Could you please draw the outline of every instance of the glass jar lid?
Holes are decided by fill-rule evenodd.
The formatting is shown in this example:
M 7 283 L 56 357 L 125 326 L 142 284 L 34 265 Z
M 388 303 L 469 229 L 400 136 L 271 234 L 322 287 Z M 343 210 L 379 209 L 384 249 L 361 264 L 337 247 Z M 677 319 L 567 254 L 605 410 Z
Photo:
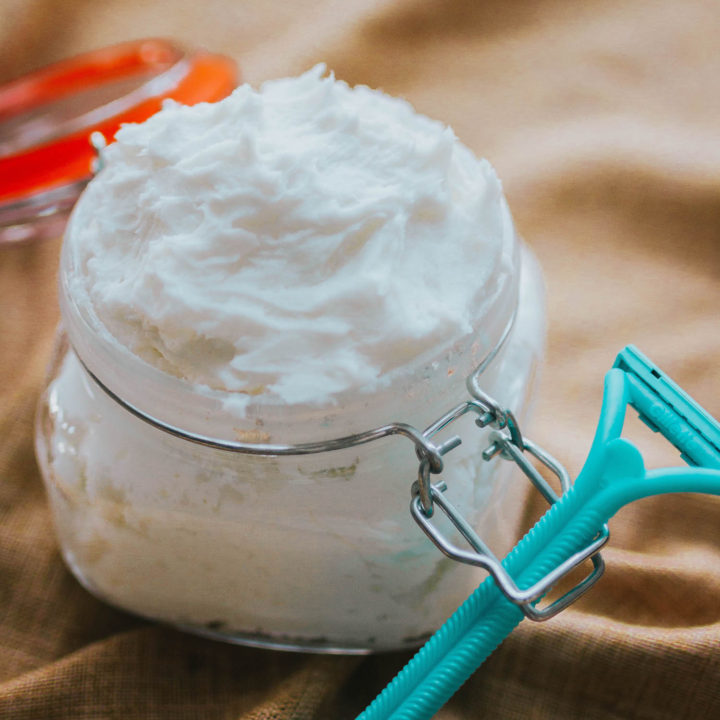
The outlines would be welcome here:
M 230 93 L 237 83 L 238 75 L 235 63 L 229 58 L 200 51 L 187 52 L 170 41 L 159 39 L 145 39 L 104 48 L 61 61 L 0 86 L 0 244 L 56 235 L 61 232 L 68 213 L 91 176 L 94 153 L 88 136 L 96 130 L 111 139 L 122 123 L 143 121 L 160 109 L 163 100 L 171 98 L 185 104 L 216 101 Z

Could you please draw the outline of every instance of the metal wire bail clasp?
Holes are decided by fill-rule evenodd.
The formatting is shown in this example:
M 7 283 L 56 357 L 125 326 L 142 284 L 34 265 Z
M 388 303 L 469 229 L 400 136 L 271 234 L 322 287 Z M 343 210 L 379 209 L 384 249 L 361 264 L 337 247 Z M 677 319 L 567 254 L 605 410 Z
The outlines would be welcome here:
M 423 531 L 447 557 L 488 571 L 505 597 L 520 608 L 528 618 L 538 621 L 549 619 L 568 606 L 588 590 L 600 577 L 604 570 L 604 562 L 598 551 L 607 542 L 609 535 L 607 525 L 603 525 L 596 537 L 584 548 L 572 555 L 529 588 L 521 589 L 491 550 L 444 495 L 447 485 L 443 482 L 431 483 L 431 474 L 437 474 L 428 459 L 419 455 L 420 459 L 417 482 L 412 486 L 411 514 Z M 468 412 L 477 413 L 476 424 L 480 427 L 492 426 L 494 430 L 490 437 L 490 444 L 482 454 L 484 461 L 490 461 L 497 456 L 515 463 L 550 504 L 557 502 L 560 498 L 529 458 L 536 460 L 557 477 L 563 494 L 570 489 L 571 481 L 565 468 L 547 452 L 523 436 L 514 415 L 481 390 L 477 384 L 475 375 L 468 378 L 468 387 L 474 399 L 456 407 L 428 428 L 422 435 L 428 439 L 441 429 Z M 536 602 L 542 597 L 563 577 L 588 558 L 592 558 L 593 571 L 571 590 L 545 608 L 536 608 Z M 460 549 L 448 540 L 432 521 L 435 506 L 440 508 L 471 547 L 471 551 Z M 456 436 L 437 449 L 442 455 L 461 443 Z
M 477 426 L 483 428 L 493 423 L 500 427 L 507 427 L 507 422 L 504 414 L 502 424 L 497 424 L 495 407 L 479 397 L 459 404 L 441 417 L 422 432 L 423 444 L 416 443 L 416 452 L 420 462 L 419 464 L 417 480 L 412 487 L 413 496 L 417 496 L 423 512 L 427 517 L 431 517 L 433 513 L 433 499 L 431 475 L 442 473 L 443 463 L 433 463 L 433 459 L 444 455 L 459 446 L 462 442 L 460 437 L 456 435 L 451 437 L 440 445 L 436 445 L 431 442 L 432 437 L 460 418 L 469 413 L 477 416 L 475 422 Z M 444 483 L 434 485 L 435 488 L 442 487 L 444 489 Z

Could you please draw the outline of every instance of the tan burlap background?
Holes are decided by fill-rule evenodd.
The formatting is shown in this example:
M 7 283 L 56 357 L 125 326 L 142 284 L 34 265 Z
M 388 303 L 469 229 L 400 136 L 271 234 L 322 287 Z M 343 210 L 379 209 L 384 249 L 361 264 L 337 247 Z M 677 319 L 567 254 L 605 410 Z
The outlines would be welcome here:
M 405 96 L 420 110 L 452 125 L 463 141 L 493 162 L 503 180 L 519 229 L 541 259 L 547 277 L 550 325 L 548 358 L 532 435 L 577 471 L 587 450 L 597 415 L 603 374 L 625 342 L 635 342 L 715 414 L 720 415 L 720 10 L 717 1 L 427 0 L 178 1 L 125 0 L 0 0 L 0 80 L 65 56 L 122 39 L 154 35 L 171 36 L 233 55 L 251 82 L 300 71 L 322 59 L 342 78 Z M 61 562 L 33 452 L 33 415 L 57 317 L 54 280 L 58 242 L 0 249 L 0 718 L 17 719 L 76 718 L 341 719 L 354 717 L 408 657 L 401 654 L 361 659 L 295 655 L 221 645 L 146 623 L 99 603 L 76 583 Z M 692 719 L 720 717 L 720 500 L 706 497 L 674 497 L 645 501 L 623 511 L 613 523 L 606 578 L 578 606 L 542 627 L 524 623 L 439 715 L 443 720 L 481 718 Z M 671 456 L 656 439 L 647 452 L 657 463 Z

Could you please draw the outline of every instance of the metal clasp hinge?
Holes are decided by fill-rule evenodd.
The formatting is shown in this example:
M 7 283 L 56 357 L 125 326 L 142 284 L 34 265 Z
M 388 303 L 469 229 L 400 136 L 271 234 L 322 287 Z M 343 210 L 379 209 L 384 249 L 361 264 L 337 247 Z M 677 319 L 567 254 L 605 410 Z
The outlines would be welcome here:
M 488 571 L 505 597 L 520 608 L 527 618 L 536 621 L 544 621 L 556 615 L 574 602 L 599 580 L 606 566 L 599 551 L 609 539 L 609 529 L 605 523 L 594 539 L 585 547 L 573 554 L 529 588 L 521 589 L 498 559 L 444 494 L 446 487 L 444 482 L 431 483 L 431 474 L 437 474 L 426 457 L 421 455 L 417 481 L 412 485 L 411 515 L 431 541 L 449 558 Z M 566 469 L 548 453 L 522 435 L 514 417 L 476 387 L 470 387 L 474 399 L 453 409 L 428 428 L 423 434 L 427 439 L 459 417 L 469 412 L 477 413 L 476 424 L 480 427 L 493 426 L 498 429 L 491 434 L 491 443 L 481 456 L 488 462 L 497 456 L 515 463 L 550 505 L 560 498 L 527 456 L 530 456 L 543 465 L 558 478 L 563 494 L 571 488 L 571 481 Z M 539 609 L 536 604 L 554 585 L 588 558 L 592 559 L 593 568 L 588 576 L 548 606 Z M 439 507 L 471 547 L 471 551 L 460 549 L 447 539 L 432 520 L 435 507 Z M 443 455 L 459 445 L 461 440 L 456 436 L 438 448 L 438 452 Z

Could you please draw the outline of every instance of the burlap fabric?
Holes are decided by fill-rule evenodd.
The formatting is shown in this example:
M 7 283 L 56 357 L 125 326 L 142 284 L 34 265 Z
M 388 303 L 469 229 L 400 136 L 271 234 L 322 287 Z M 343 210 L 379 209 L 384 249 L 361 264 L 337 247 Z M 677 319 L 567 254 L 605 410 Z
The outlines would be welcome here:
M 277 2 L 113 2 L 0 0 L 0 80 L 65 56 L 124 39 L 154 35 L 170 36 L 235 56 L 251 82 L 301 71 L 320 59 L 350 83 L 365 83 L 408 98 L 418 109 L 452 125 L 462 140 L 493 162 L 503 180 L 519 229 L 540 258 L 547 277 L 550 326 L 548 358 L 532 435 L 577 471 L 587 450 L 597 416 L 603 374 L 623 344 L 634 341 L 716 415 L 720 415 L 720 9 L 714 0 L 619 2 L 429 0 Z M 54 288 L 58 242 L 0 249 L 0 717 L 16 720 L 62 718 L 344 719 L 354 717 L 406 660 L 406 653 L 360 659 L 305 656 L 225 646 L 143 622 L 98 602 L 77 584 L 61 562 L 33 452 L 33 415 L 58 314 Z M 545 626 L 524 623 L 438 716 L 445 720 L 479 718 L 692 719 L 720 717 L 720 500 L 685 496 L 647 500 L 623 511 L 613 523 L 607 575 L 585 600 Z M 656 463 L 674 458 L 655 437 L 646 454 Z M 540 508 L 530 503 L 528 518 Z

